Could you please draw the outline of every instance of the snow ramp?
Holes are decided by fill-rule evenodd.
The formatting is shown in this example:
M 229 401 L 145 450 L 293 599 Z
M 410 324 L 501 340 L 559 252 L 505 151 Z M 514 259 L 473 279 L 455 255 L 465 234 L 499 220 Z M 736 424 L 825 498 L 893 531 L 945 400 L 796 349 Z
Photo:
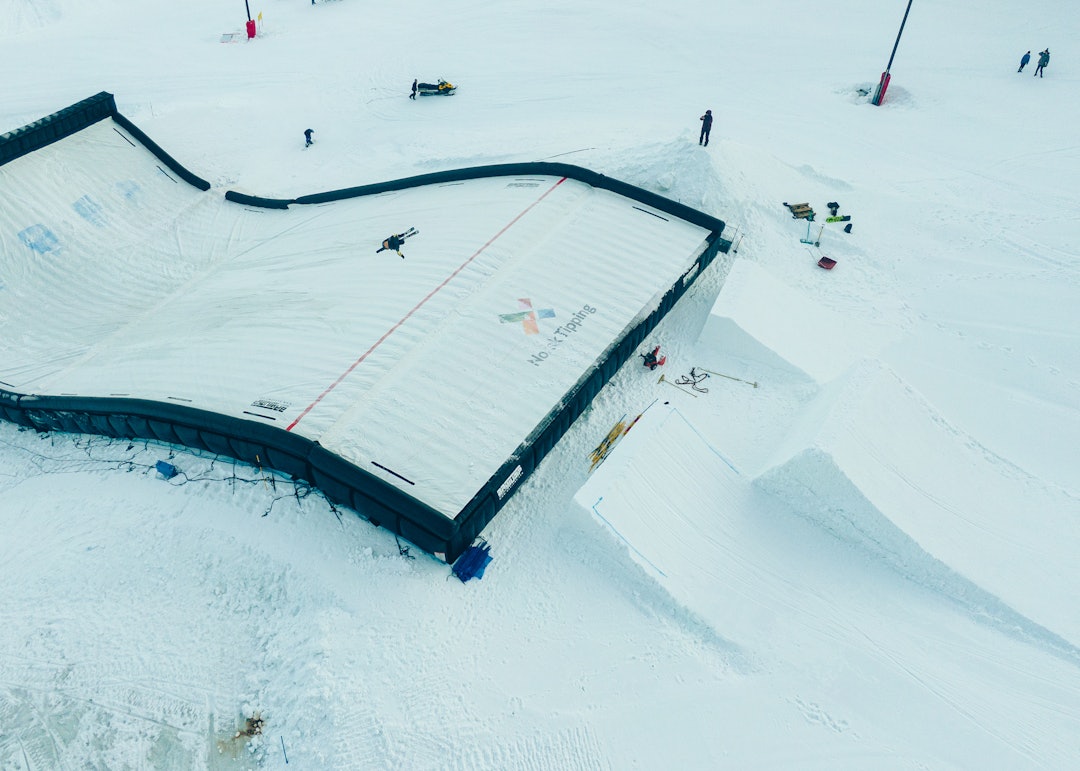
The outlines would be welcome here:
M 740 539 L 732 534 L 739 529 L 750 496 L 756 494 L 749 481 L 674 408 L 658 406 L 645 413 L 611 455 L 578 491 L 574 501 L 598 520 L 625 552 L 662 586 L 679 605 L 712 620 L 717 615 L 708 606 L 729 578 L 726 563 L 733 561 L 732 550 Z
M 5 192 L 0 229 L 0 416 L 35 428 L 155 439 L 224 454 L 313 482 L 327 495 L 449 562 L 468 546 L 693 283 L 729 245 L 722 220 L 589 170 L 563 164 L 529 163 L 460 169 L 289 199 L 267 199 L 230 191 L 218 196 L 117 112 L 112 95 L 104 93 L 0 138 L 0 186 Z M 413 229 L 400 252 L 378 250 L 386 238 Z
M 878 350 L 891 339 L 892 333 L 871 326 L 830 310 L 806 295 L 776 279 L 755 263 L 742 259 L 736 260 L 710 313 L 701 337 L 714 341 L 727 355 L 760 363 L 771 368 L 800 373 L 820 383 L 832 380 L 865 357 Z
M 1080 576 L 1074 557 L 1080 548 L 1080 506 L 1066 491 L 1046 486 L 994 454 L 951 425 L 891 370 L 877 362 L 867 362 L 820 394 L 816 404 L 807 405 L 807 417 L 789 437 L 780 460 L 755 480 L 755 485 L 785 500 L 794 510 L 844 540 L 863 547 L 910 578 L 962 601 L 980 615 L 1060 647 L 1080 644 L 1080 606 L 1073 600 Z

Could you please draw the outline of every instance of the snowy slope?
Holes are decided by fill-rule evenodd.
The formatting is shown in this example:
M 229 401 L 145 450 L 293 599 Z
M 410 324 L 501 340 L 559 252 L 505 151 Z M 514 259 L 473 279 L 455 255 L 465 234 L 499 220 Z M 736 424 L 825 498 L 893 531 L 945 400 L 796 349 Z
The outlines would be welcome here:
M 1080 154 L 1073 136 L 1079 83 L 1066 44 L 1080 37 L 1080 17 L 1062 0 L 1040 6 L 927 0 L 912 5 L 885 106 L 866 104 L 891 49 L 904 7 L 838 0 L 826 9 L 771 0 L 751 4 L 465 3 L 262 0 L 262 34 L 254 42 L 219 43 L 244 25 L 241 3 L 5 0 L 0 6 L 1 130 L 12 129 L 103 89 L 116 94 L 121 111 L 215 188 L 288 196 L 481 163 L 555 158 L 598 170 L 715 214 L 744 236 L 733 264 L 717 263 L 656 332 L 669 357 L 664 376 L 628 364 L 487 530 L 495 558 L 482 581 L 461 585 L 436 561 L 400 550 L 392 537 L 269 472 L 162 446 L 0 430 L 0 766 L 19 769 L 284 767 L 315 768 L 1070 768 L 1080 756 L 1080 656 L 1074 595 L 1080 491 L 1080 274 L 1076 219 Z M 854 229 L 827 224 L 817 250 L 781 202 L 840 203 Z M 589 454 L 620 418 L 648 411 L 590 477 Z M 444 77 L 460 85 L 452 98 L 407 100 L 410 81 Z M 1015 72 L 1020 54 L 1051 47 L 1045 79 Z M 707 393 L 676 390 L 692 366 L 708 367 Z M 717 117 L 709 149 L 697 146 L 698 117 L 709 107 Z M 807 318 L 841 328 L 834 348 L 805 330 Z M 256 710 L 267 720 L 262 738 L 232 738 Z M 152 470 L 168 458 L 184 473 L 168 482 Z M 814 266 L 821 252 L 839 262 L 829 273 Z M 317 145 L 300 150 L 309 126 Z

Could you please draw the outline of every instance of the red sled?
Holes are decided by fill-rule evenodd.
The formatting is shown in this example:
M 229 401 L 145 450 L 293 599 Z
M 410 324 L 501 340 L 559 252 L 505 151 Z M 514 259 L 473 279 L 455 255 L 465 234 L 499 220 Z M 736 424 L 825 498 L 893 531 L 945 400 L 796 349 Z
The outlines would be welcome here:
M 666 356 L 659 356 L 660 347 L 658 344 L 651 352 L 644 354 L 639 354 L 643 359 L 643 364 L 651 370 L 655 370 L 656 367 L 661 366 L 666 362 Z
M 817 263 L 818 266 L 822 268 L 827 270 L 831 270 L 837 264 L 835 260 L 825 256 L 822 256 Z

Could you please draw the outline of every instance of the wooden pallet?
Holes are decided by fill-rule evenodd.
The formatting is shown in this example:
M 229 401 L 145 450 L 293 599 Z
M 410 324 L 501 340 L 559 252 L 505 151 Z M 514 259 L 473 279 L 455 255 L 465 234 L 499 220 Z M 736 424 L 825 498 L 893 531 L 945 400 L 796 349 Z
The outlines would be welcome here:
M 808 203 L 790 204 L 784 202 L 784 205 L 791 211 L 794 218 L 799 219 L 808 219 L 813 220 L 814 212 Z

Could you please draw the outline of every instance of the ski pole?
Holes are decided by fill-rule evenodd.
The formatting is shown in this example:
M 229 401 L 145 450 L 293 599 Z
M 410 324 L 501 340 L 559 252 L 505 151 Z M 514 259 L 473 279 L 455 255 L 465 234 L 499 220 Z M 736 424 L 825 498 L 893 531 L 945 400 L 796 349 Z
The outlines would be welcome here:
M 756 382 L 746 380 L 714 371 L 712 371 L 702 367 L 697 367 L 702 371 L 729 379 L 749 384 L 756 388 L 760 385 Z
M 698 396 L 694 393 L 678 385 L 671 381 L 665 379 L 664 375 L 661 375 L 657 383 L 666 383 L 691 396 L 695 398 Z

